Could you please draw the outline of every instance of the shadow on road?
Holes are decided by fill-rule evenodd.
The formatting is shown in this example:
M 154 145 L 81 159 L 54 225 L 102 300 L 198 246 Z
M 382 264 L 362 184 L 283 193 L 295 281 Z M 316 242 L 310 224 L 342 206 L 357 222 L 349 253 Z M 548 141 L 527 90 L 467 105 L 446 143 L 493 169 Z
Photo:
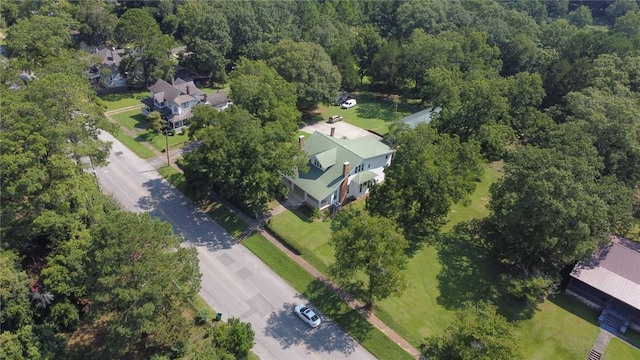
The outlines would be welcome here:
M 338 352 L 348 355 L 355 351 L 356 343 L 354 339 L 349 336 L 345 336 L 343 332 L 333 323 L 328 318 L 321 316 L 323 322 L 316 329 L 312 328 L 297 317 L 293 310 L 296 304 L 290 303 L 285 303 L 282 309 L 272 312 L 267 321 L 266 326 L 264 331 L 265 335 L 276 339 L 284 349 L 303 343 L 311 352 L 328 352 L 326 353 Z
M 143 186 L 149 191 L 150 195 L 142 198 L 138 201 L 138 206 L 142 209 L 149 212 L 152 216 L 160 218 L 167 221 L 172 224 L 175 232 L 182 237 L 189 244 L 206 247 L 208 250 L 213 251 L 221 249 L 229 249 L 237 242 L 217 224 L 208 217 L 205 213 L 201 211 L 187 198 L 163 179 L 154 179 L 144 183 Z

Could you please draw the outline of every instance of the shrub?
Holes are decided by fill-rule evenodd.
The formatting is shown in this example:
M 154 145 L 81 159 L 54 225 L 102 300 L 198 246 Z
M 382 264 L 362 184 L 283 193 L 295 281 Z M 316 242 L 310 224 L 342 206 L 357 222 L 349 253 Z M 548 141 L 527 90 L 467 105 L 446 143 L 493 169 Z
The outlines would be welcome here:
M 211 313 L 209 309 L 203 308 L 198 311 L 195 318 L 195 321 L 197 325 L 203 325 L 207 323 L 211 320 Z

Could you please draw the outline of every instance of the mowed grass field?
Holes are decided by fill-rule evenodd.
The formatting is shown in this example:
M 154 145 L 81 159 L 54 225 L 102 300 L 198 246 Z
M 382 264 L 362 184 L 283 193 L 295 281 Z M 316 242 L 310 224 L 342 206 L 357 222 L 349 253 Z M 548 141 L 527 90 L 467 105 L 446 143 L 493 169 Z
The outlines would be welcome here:
M 159 134 L 148 128 L 148 123 L 144 115 L 142 115 L 140 108 L 131 110 L 111 115 L 111 117 L 124 127 L 132 131 L 136 131 L 138 135 L 135 140 L 139 142 L 146 142 L 150 144 L 159 151 L 163 151 L 166 147 L 166 143 L 168 140 L 169 148 L 171 149 L 183 146 L 188 140 L 186 132 L 179 133 L 172 136 L 166 136 L 163 134 Z
M 396 112 L 396 105 L 390 100 L 366 94 L 352 94 L 357 101 L 357 105 L 349 109 L 343 109 L 339 106 L 331 105 L 320 105 L 317 110 L 318 115 L 308 119 L 311 121 L 326 121 L 331 115 L 340 115 L 344 117 L 344 121 L 361 128 L 375 132 L 382 135 L 386 134 L 395 119 L 401 119 L 422 109 L 411 107 L 403 103 L 398 104 Z
M 98 96 L 103 104 L 106 106 L 106 111 L 110 111 L 136 105 L 142 106 L 140 101 L 145 98 L 150 96 L 150 92 L 144 88 L 139 90 L 133 90 L 119 93 L 109 94 L 102 95 Z
M 417 348 L 429 336 L 441 334 L 451 321 L 455 310 L 462 301 L 493 297 L 492 281 L 497 280 L 492 267 L 478 246 L 462 243 L 438 247 L 426 246 L 410 259 L 407 270 L 408 288 L 401 296 L 389 298 L 377 303 L 375 314 Z M 543 303 L 532 318 L 516 323 L 516 335 L 525 359 L 584 359 L 598 336 L 597 313 L 563 294 L 559 294 Z M 333 251 L 328 244 L 330 236 L 330 221 L 309 221 L 299 213 L 284 212 L 271 219 L 270 228 L 309 262 L 325 273 L 333 258 Z M 450 231 L 457 223 L 474 218 L 481 218 L 488 215 L 489 187 L 502 176 L 502 162 L 495 162 L 487 165 L 481 181 L 467 203 L 452 206 L 444 231 Z M 607 353 L 614 353 L 617 359 L 626 359 L 640 358 L 640 351 L 615 345 Z M 500 304 L 509 312 L 508 305 Z

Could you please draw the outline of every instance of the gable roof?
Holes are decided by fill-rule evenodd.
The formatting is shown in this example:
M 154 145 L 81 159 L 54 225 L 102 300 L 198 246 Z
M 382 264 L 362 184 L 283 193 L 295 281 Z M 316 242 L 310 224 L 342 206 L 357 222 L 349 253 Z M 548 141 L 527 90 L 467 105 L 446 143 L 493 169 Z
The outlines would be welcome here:
M 400 120 L 402 121 L 410 126 L 410 128 L 415 129 L 419 123 L 423 123 L 428 124 L 432 121 L 432 115 L 441 111 L 440 107 L 435 108 L 431 107 L 426 109 L 410 115 L 403 118 Z
M 640 309 L 640 244 L 628 240 L 613 236 L 610 245 L 601 249 L 589 259 L 579 262 L 572 271 L 571 276 L 637 309 Z
M 193 96 L 203 95 L 204 93 L 196 87 L 192 80 L 188 82 L 181 79 L 176 80 L 177 85 L 172 85 L 162 79 L 158 79 L 153 85 L 148 88 L 153 94 L 154 99 L 159 102 L 168 101 L 180 104 L 197 99 Z M 189 91 L 187 95 L 187 87 Z
M 322 168 L 326 169 L 336 164 L 336 157 L 337 151 L 335 147 L 330 149 L 329 149 L 320 153 L 316 154 L 315 157 L 320 164 Z
M 350 171 L 366 159 L 391 153 L 394 151 L 379 140 L 376 136 L 370 135 L 355 139 L 339 139 L 316 131 L 306 140 L 302 150 L 306 152 L 309 158 L 315 157 L 325 169 L 324 172 L 312 164 L 309 164 L 309 171 L 300 174 L 292 181 L 308 194 L 317 200 L 322 200 L 332 193 L 342 181 L 343 164 L 349 161 Z
M 207 103 L 208 103 L 214 106 L 228 103 L 230 101 L 229 100 L 226 93 L 224 92 L 219 92 L 214 94 L 210 94 L 205 97 Z

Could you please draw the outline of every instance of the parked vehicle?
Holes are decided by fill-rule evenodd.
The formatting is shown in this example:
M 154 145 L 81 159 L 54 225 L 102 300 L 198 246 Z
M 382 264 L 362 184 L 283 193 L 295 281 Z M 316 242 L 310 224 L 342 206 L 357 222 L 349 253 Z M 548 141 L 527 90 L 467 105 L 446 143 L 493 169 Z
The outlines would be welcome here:
M 308 307 L 299 304 L 294 307 L 294 313 L 299 317 L 306 323 L 313 328 L 315 328 L 319 326 L 321 322 L 320 318 L 313 310 Z
M 331 116 L 328 120 L 328 123 L 334 123 L 339 122 L 343 120 L 343 117 L 339 115 L 333 115 L 335 116 Z
M 345 102 L 348 98 L 349 95 L 348 92 L 344 91 L 340 91 L 338 95 L 335 100 L 334 104 L 338 106 Z
M 350 99 L 348 100 L 347 100 L 340 106 L 344 109 L 352 108 L 352 107 L 356 106 L 357 103 L 355 99 Z

